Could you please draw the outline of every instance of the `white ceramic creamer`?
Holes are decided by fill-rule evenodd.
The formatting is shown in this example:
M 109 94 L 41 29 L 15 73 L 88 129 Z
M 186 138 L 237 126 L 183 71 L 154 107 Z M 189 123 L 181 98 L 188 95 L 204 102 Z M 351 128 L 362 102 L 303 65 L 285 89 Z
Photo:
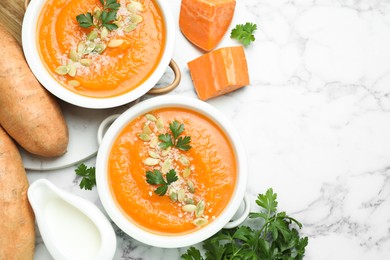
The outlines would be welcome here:
M 116 248 L 116 238 L 115 233 L 110 223 L 100 210 L 91 202 L 82 198 L 64 191 L 60 189 L 46 179 L 41 179 L 36 181 L 29 187 L 28 194 L 28 198 L 35 214 L 37 223 L 43 240 L 48 250 L 54 259 L 59 260 L 106 260 L 113 259 Z

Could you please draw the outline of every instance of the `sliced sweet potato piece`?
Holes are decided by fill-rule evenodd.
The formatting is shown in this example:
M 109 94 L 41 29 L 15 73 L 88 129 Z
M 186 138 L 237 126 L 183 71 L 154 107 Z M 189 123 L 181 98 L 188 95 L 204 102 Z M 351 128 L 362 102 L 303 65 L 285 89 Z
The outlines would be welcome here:
M 215 48 L 226 32 L 232 20 L 236 4 L 236 0 L 182 0 L 179 21 L 179 26 L 182 32 L 187 39 L 194 44 L 205 51 L 209 51 Z
M 234 47 L 226 47 L 218 49 L 201 56 L 198 58 L 189 62 L 188 65 L 193 82 L 198 96 L 201 100 L 205 100 L 228 93 L 249 84 L 249 80 L 248 69 L 244 49 L 242 46 L 236 46 Z

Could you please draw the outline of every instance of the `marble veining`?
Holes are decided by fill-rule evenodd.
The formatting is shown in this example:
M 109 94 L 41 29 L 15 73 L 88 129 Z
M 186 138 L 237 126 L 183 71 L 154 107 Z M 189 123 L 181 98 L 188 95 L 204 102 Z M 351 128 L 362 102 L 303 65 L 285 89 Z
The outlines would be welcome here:
M 253 203 L 251 209 L 256 210 L 254 202 L 256 195 L 271 187 L 278 193 L 279 208 L 292 215 L 303 223 L 302 234 L 310 237 L 305 259 L 390 259 L 390 46 L 390 1 L 384 0 L 239 0 L 237 4 L 234 18 L 229 31 L 238 23 L 253 22 L 257 24 L 256 41 L 245 49 L 249 68 L 251 84 L 245 88 L 207 102 L 221 111 L 234 123 L 247 152 L 249 169 L 248 193 Z M 134 240 L 122 232 L 114 225 L 119 243 L 114 259 L 178 259 L 186 249 L 165 249 L 149 247 Z M 182 83 L 173 93 L 182 96 L 196 97 L 186 63 L 202 54 L 183 37 L 177 25 L 174 59 L 182 70 Z M 80 190 L 73 166 L 65 169 L 47 172 L 27 172 L 31 182 L 40 178 L 47 178 L 60 187 L 95 202 L 103 211 L 96 189 L 89 191 Z M 51 259 L 37 231 L 36 259 Z M 238 45 L 227 33 L 218 47 Z M 179 17 L 180 1 L 169 1 L 177 22 Z M 165 84 L 172 80 L 172 72 L 168 69 L 159 84 Z M 95 158 L 86 161 L 86 165 L 93 165 Z

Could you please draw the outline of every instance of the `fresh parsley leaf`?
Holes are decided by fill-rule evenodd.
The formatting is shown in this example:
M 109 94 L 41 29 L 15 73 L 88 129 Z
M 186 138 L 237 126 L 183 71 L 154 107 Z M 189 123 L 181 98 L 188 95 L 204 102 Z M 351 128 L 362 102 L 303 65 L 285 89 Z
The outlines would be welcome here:
M 184 132 L 185 129 L 184 124 L 180 124 L 178 121 L 174 120 L 173 122 L 169 124 L 169 127 L 172 133 L 172 137 L 169 133 L 159 135 L 159 140 L 163 142 L 159 143 L 160 148 L 165 149 L 171 146 L 177 148 L 181 150 L 188 151 L 191 147 L 189 144 L 191 140 L 191 137 L 187 136 L 182 137 L 178 137 Z
M 118 1 L 116 0 L 108 0 L 105 2 L 104 0 L 100 0 L 100 1 L 103 6 L 103 11 L 94 17 L 90 12 L 76 16 L 76 19 L 80 26 L 84 28 L 88 28 L 92 26 L 99 28 L 104 27 L 105 27 L 110 31 L 118 28 L 117 24 L 112 23 L 116 20 L 117 16 L 117 11 L 120 7 L 120 4 L 116 2 Z
M 166 184 L 166 183 L 162 174 L 159 170 L 153 170 L 153 172 L 151 171 L 147 171 L 146 174 L 147 181 L 148 183 L 153 185 Z
M 160 196 L 164 196 L 166 193 L 168 189 L 168 185 L 164 184 L 166 185 L 164 185 L 157 187 L 155 191 L 154 192 L 158 195 Z
M 176 147 L 181 150 L 187 151 L 192 147 L 189 144 L 191 140 L 191 137 L 187 136 L 183 137 L 185 138 L 179 137 L 176 143 Z
M 93 26 L 94 26 L 92 14 L 89 12 L 85 14 L 83 14 L 77 15 L 76 18 L 77 21 L 81 27 L 86 28 Z
M 248 23 L 242 24 L 238 24 L 231 32 L 230 38 L 235 39 L 241 42 L 244 46 L 248 46 L 251 42 L 255 41 L 255 38 L 253 34 L 256 29 L 257 31 L 257 25 L 252 23 L 246 22 Z
M 190 247 L 185 254 L 182 255 L 182 259 L 187 260 L 204 260 L 204 259 L 201 255 L 200 251 L 198 250 L 194 247 Z
M 116 10 L 118 10 L 120 6 L 120 4 L 115 1 L 117 0 L 107 0 L 105 5 L 104 6 L 105 9 Z
M 294 260 L 299 260 L 303 259 L 305 252 L 305 248 L 308 244 L 308 237 L 301 238 L 295 226 L 302 227 L 302 224 L 293 218 L 289 217 L 285 212 L 277 212 L 277 195 L 272 189 L 268 189 L 265 194 L 259 194 L 256 202 L 260 207 L 260 212 L 251 212 L 251 218 L 260 218 L 258 229 L 252 229 L 246 226 L 243 226 L 228 230 L 223 229 L 203 243 L 203 248 L 205 251 L 205 259 L 202 255 L 199 250 L 193 247 L 187 250 L 186 254 L 181 255 L 183 260 L 212 260 L 216 259 L 220 260 L 235 259 L 256 260 L 260 259 L 275 260 L 283 259 Z
M 79 185 L 79 186 L 81 189 L 90 190 L 96 185 L 95 168 L 96 167 L 90 167 L 88 168 L 85 164 L 81 163 L 75 171 L 76 175 L 83 177 Z
M 184 131 L 184 124 L 181 124 L 177 121 L 175 120 L 171 123 L 170 123 L 169 127 L 173 135 L 174 140 L 176 140 L 180 134 Z
M 174 146 L 171 135 L 169 134 L 162 134 L 158 136 L 158 139 L 163 142 L 159 143 L 159 147 L 163 149 L 166 149 L 171 146 Z
M 156 188 L 155 193 L 160 196 L 164 196 L 166 193 L 170 184 L 178 180 L 178 177 L 174 169 L 171 169 L 166 175 L 166 181 L 164 178 L 162 174 L 159 170 L 147 171 L 146 174 L 146 182 L 152 185 L 160 185 L 160 186 Z
M 166 174 L 167 184 L 169 185 L 174 182 L 178 180 L 178 175 L 177 177 L 176 173 L 174 169 L 172 169 Z
M 100 17 L 100 18 L 102 22 L 102 26 L 106 27 L 109 30 L 117 29 L 118 27 L 117 25 L 112 23 L 112 22 L 116 20 L 117 11 L 103 11 Z

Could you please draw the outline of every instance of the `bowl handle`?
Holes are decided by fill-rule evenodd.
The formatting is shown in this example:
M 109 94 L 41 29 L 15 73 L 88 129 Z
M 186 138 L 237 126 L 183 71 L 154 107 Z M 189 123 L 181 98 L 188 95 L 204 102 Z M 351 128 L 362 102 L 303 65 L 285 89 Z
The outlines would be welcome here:
M 234 228 L 238 226 L 244 222 L 248 216 L 250 212 L 251 206 L 249 198 L 247 194 L 244 195 L 243 204 L 244 208 L 242 212 L 237 218 L 231 220 L 222 228 L 226 229 L 230 229 Z
M 147 92 L 147 94 L 158 95 L 164 94 L 169 92 L 176 88 L 179 84 L 181 80 L 181 73 L 179 68 L 175 61 L 172 58 L 168 66 L 173 70 L 175 77 L 173 82 L 167 86 L 163 87 L 155 88 L 153 88 Z
M 98 144 L 100 145 L 103 139 L 104 135 L 109 127 L 120 115 L 121 114 L 115 114 L 108 117 L 101 122 L 98 128 L 97 135 Z

